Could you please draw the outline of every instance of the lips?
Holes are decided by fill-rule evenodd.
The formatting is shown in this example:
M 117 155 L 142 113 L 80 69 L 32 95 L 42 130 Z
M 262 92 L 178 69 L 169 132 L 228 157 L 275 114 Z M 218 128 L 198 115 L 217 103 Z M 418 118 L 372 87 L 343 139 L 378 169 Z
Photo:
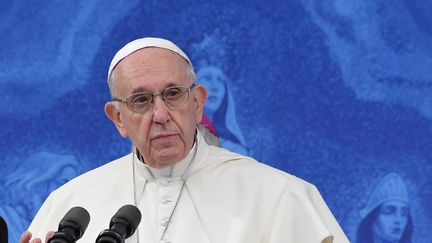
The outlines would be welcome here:
M 170 139 L 174 137 L 175 136 L 177 135 L 175 134 L 159 134 L 157 135 L 152 137 L 151 140 L 161 140 Z
M 400 228 L 396 227 L 398 228 L 393 228 L 392 231 L 392 233 L 396 233 L 397 234 L 401 232 L 402 231 L 401 228 Z
M 173 146 L 176 142 L 176 134 L 158 134 L 158 135 L 153 137 L 151 140 L 152 145 L 158 148 L 165 148 Z

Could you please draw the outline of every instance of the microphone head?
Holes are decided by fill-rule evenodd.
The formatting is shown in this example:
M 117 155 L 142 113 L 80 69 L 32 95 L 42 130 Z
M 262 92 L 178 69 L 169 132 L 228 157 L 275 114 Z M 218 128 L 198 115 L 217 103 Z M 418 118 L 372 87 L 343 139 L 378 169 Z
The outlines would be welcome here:
M 77 206 L 72 208 L 68 211 L 60 222 L 59 226 L 59 230 L 60 232 L 63 228 L 68 227 L 73 228 L 74 231 L 76 236 L 76 240 L 80 239 L 84 233 L 88 226 L 90 220 L 90 216 L 87 210 L 81 207 Z
M 118 210 L 112 218 L 110 222 L 110 229 L 114 224 L 118 223 L 125 224 L 126 228 L 126 234 L 125 238 L 127 238 L 133 235 L 141 220 L 141 214 L 139 210 L 136 206 L 132 205 L 124 205 Z

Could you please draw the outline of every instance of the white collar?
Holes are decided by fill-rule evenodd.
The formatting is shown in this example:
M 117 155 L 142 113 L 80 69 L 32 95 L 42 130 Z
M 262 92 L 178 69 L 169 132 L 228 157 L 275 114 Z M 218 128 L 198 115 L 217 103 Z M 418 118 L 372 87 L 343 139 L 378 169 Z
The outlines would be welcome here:
M 163 168 L 155 168 L 143 163 L 147 168 L 150 172 L 154 179 L 158 179 L 164 177 L 168 177 L 175 178 L 180 177 L 184 174 L 190 163 L 195 147 L 196 146 L 197 146 L 196 142 L 195 142 L 192 148 L 189 152 L 186 157 L 175 163 L 174 165 Z
M 192 148 L 189 152 L 187 156 L 172 166 L 160 169 L 151 167 L 144 163 L 137 157 L 135 152 L 135 164 L 137 175 L 143 177 L 147 180 L 152 180 L 163 177 L 177 178 L 182 176 L 187 169 L 192 156 L 196 146 L 198 146 L 194 164 L 191 172 L 196 169 L 203 159 L 207 156 L 208 152 L 208 146 L 199 130 L 197 128 L 197 138 Z

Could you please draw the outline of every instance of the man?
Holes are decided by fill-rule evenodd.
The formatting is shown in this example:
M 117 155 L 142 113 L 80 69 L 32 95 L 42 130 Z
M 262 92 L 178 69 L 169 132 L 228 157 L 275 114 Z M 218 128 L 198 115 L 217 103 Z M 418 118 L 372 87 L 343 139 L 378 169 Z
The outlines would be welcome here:
M 134 145 L 132 153 L 78 177 L 51 193 L 28 229 L 39 240 L 49 231 L 55 230 L 63 215 L 73 206 L 82 206 L 90 212 L 91 220 L 81 242 L 94 242 L 100 231 L 107 228 L 111 217 L 124 204 L 136 204 L 143 216 L 137 232 L 125 242 L 176 242 L 217 243 L 246 242 L 250 243 L 313 242 L 349 242 L 314 186 L 300 179 L 257 162 L 250 158 L 208 145 L 196 127 L 202 118 L 207 92 L 204 87 L 196 84 L 192 65 L 187 55 L 171 42 L 156 38 L 146 38 L 133 41 L 120 49 L 113 59 L 108 72 L 109 85 L 113 99 L 105 105 L 105 111 L 123 137 L 128 137 Z M 20 242 L 28 242 L 31 237 L 29 232 L 24 232 Z

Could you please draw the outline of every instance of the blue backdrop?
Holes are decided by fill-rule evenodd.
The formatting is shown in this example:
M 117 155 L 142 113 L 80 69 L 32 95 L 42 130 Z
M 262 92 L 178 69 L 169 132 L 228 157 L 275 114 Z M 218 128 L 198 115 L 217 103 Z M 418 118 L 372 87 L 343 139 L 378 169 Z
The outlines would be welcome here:
M 355 243 L 359 227 L 372 209 L 393 195 L 400 197 L 408 211 L 393 223 L 390 212 L 384 221 L 393 224 L 389 230 L 396 236 L 412 225 L 413 231 L 409 237 L 414 242 L 432 242 L 432 203 L 432 161 L 432 2 L 427 0 L 342 1 L 294 0 L 247 1 L 241 3 L 225 0 L 202 1 L 196 0 L 132 1 L 18 1 L 0 1 L 0 96 L 2 100 L 0 108 L 0 153 L 0 214 L 9 224 L 10 242 L 17 242 L 19 235 L 27 226 L 50 191 L 79 174 L 129 152 L 130 142 L 121 138 L 103 112 L 103 105 L 110 98 L 106 82 L 106 75 L 110 60 L 116 51 L 128 41 L 145 36 L 165 37 L 178 44 L 192 59 L 200 82 L 208 86 L 210 94 L 208 106 L 205 111 L 218 130 L 224 146 L 315 183 L 350 239 Z

